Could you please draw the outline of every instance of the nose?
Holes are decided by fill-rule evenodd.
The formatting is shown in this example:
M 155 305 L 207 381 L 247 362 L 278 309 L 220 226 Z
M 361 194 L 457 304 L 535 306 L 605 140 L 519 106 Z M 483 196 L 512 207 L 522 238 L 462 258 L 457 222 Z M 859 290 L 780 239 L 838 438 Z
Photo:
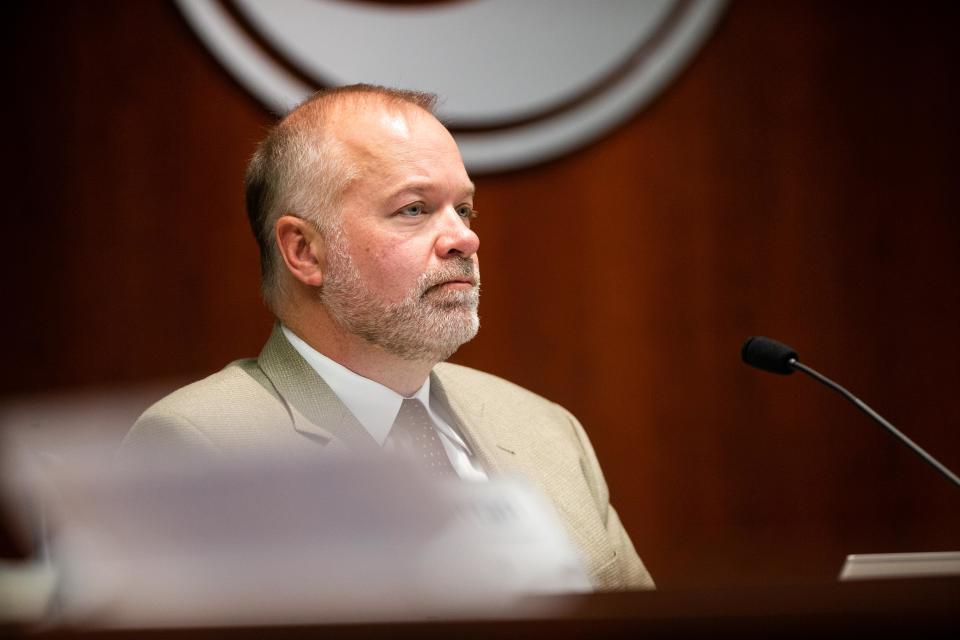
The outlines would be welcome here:
M 470 257 L 478 251 L 479 245 L 479 237 L 470 227 L 469 220 L 459 215 L 455 209 L 449 206 L 442 216 L 442 226 L 436 242 L 436 249 L 438 257 L 445 258 L 457 256 Z

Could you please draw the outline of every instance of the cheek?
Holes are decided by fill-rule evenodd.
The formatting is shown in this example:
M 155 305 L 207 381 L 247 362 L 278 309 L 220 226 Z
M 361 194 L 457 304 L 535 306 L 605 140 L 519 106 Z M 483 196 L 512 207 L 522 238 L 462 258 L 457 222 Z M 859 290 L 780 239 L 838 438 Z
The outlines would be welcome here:
M 357 260 L 362 261 L 361 274 L 369 287 L 381 292 L 384 296 L 392 301 L 398 301 L 404 298 L 423 272 L 422 264 L 412 256 L 403 251 L 403 247 L 381 248 L 368 247 Z

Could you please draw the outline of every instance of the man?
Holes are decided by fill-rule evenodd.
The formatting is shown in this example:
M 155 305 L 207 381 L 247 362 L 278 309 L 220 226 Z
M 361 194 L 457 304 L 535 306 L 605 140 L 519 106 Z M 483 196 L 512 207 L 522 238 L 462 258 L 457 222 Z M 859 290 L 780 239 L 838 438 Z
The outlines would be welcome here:
M 601 589 L 652 587 L 652 583 L 609 501 L 607 488 L 589 441 L 576 419 L 561 407 L 499 378 L 443 362 L 478 331 L 479 240 L 472 228 L 474 190 L 452 136 L 432 114 L 433 96 L 364 85 L 322 91 L 288 114 L 260 145 L 250 164 L 246 180 L 248 216 L 260 247 L 264 299 L 279 321 L 258 359 L 235 361 L 220 372 L 171 394 L 144 413 L 124 441 L 125 449 L 175 444 L 213 452 L 227 452 L 278 444 L 356 450 L 384 446 L 408 447 L 423 453 L 424 463 L 465 479 L 481 479 L 505 471 L 522 473 L 552 499 L 581 553 L 594 586 Z

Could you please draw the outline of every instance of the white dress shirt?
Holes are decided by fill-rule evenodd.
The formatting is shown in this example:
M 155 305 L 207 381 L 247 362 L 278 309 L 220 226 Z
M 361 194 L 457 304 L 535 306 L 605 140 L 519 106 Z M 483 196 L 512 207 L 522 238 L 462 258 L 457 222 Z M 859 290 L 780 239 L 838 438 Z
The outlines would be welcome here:
M 405 397 L 377 382 L 359 375 L 317 351 L 286 327 L 281 326 L 284 335 L 288 341 L 325 382 L 380 446 L 384 445 Z M 462 437 L 443 415 L 445 408 L 430 392 L 431 383 L 429 375 L 424 383 L 410 398 L 419 399 L 426 408 L 437 429 L 446 454 L 459 478 L 466 480 L 486 480 L 487 476 L 473 456 Z

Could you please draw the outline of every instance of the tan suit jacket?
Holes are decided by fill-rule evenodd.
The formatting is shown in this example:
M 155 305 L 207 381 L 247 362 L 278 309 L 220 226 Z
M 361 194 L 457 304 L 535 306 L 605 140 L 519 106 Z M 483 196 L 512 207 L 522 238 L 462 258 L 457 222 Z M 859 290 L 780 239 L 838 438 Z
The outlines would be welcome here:
M 521 473 L 551 499 L 584 558 L 590 579 L 597 589 L 653 588 L 653 584 L 609 500 L 608 490 L 589 440 L 578 421 L 562 407 L 500 378 L 458 365 L 441 363 L 431 373 L 431 390 L 443 401 L 467 443 L 490 475 L 505 472 Z M 303 358 L 290 346 L 277 325 L 258 359 L 239 360 L 207 378 L 180 389 L 153 405 L 139 418 L 123 442 L 124 451 L 174 446 L 219 453 L 304 444 L 357 450 L 375 447 L 375 441 Z

